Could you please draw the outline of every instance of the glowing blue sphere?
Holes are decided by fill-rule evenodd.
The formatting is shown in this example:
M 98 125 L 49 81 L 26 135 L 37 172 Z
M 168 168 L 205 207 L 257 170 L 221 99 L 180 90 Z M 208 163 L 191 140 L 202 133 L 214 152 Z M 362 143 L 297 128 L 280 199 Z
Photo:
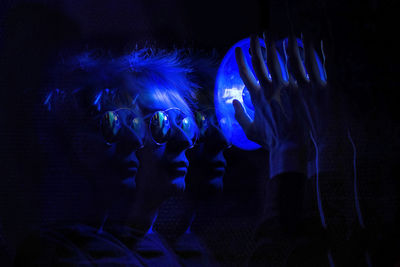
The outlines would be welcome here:
M 254 117 L 254 109 L 248 89 L 245 86 L 239 74 L 238 66 L 236 62 L 235 53 L 235 48 L 240 47 L 251 70 L 254 73 L 249 52 L 250 44 L 250 38 L 246 38 L 238 42 L 229 49 L 222 61 L 218 71 L 215 87 L 214 97 L 216 112 L 218 119 L 224 118 L 228 118 L 230 122 L 229 127 L 221 128 L 227 136 L 231 136 L 231 141 L 233 145 L 245 150 L 254 150 L 261 147 L 247 138 L 239 124 L 236 120 L 234 114 L 235 114 L 232 102 L 236 99 L 241 102 L 249 116 L 253 119 Z M 285 81 L 289 81 L 287 70 L 286 61 L 287 63 L 286 56 L 287 57 L 285 49 L 288 45 L 288 38 L 276 42 L 278 60 L 281 69 L 282 77 Z M 304 46 L 302 40 L 297 37 L 297 43 L 300 49 L 300 54 L 304 65 Z M 319 59 L 317 58 L 321 79 L 326 80 L 326 75 Z M 263 40 L 259 38 L 260 46 L 265 47 Z
M 246 150 L 254 150 L 259 148 L 261 146 L 249 140 L 246 136 L 243 130 L 235 118 L 234 114 L 235 114 L 232 102 L 236 99 L 241 102 L 247 112 L 251 118 L 254 118 L 254 108 L 249 93 L 242 80 L 239 74 L 238 66 L 235 57 L 235 47 L 241 47 L 250 68 L 254 72 L 251 63 L 251 59 L 249 54 L 250 42 L 250 38 L 247 38 L 240 41 L 230 48 L 221 62 L 216 79 L 214 97 L 216 113 L 218 120 L 222 118 L 228 118 L 230 122 L 229 127 L 221 128 L 227 136 L 231 136 L 231 140 L 232 144 L 239 148 Z M 260 45 L 264 46 L 263 42 L 260 38 Z

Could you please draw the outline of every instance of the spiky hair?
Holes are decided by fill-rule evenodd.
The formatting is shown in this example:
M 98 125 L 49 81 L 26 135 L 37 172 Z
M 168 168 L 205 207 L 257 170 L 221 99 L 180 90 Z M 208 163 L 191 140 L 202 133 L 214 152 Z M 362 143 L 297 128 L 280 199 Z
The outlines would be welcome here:
M 193 71 L 187 59 L 180 50 L 175 50 L 171 52 L 164 50 L 147 48 L 132 51 L 132 52 L 117 59 L 113 64 L 119 65 L 119 71 L 126 74 L 126 85 L 134 92 L 138 94 L 151 90 L 161 89 L 159 94 L 166 94 L 165 101 L 173 97 L 177 92 L 190 106 L 194 105 L 192 100 L 198 85 L 190 79 L 190 75 Z
M 214 90 L 216 77 L 219 63 L 218 59 L 218 55 L 214 53 L 210 55 L 206 53 L 198 52 L 194 52 L 192 51 L 188 53 L 188 62 L 194 71 L 191 75 L 191 80 L 197 84 L 198 88 L 196 91 L 195 97 L 193 101 L 195 102 L 198 109 L 205 109 L 214 107 Z
M 104 106 L 110 105 L 123 106 L 129 106 L 128 102 L 133 101 L 134 97 L 121 90 L 121 84 L 120 73 L 115 67 L 114 60 L 100 51 L 94 50 L 90 51 L 86 51 L 62 60 L 49 71 L 50 80 L 43 103 L 49 111 L 58 106 L 68 106 L 68 110 L 75 107 L 82 108 L 94 107 L 99 111 Z

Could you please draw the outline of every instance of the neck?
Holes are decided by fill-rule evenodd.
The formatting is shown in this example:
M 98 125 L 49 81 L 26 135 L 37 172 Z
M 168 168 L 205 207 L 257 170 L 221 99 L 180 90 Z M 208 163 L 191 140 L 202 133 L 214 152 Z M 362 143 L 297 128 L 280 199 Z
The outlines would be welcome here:
M 136 228 L 145 232 L 152 232 L 152 228 L 158 214 L 158 209 L 162 203 L 165 199 L 164 197 L 160 197 L 159 194 L 141 191 L 137 193 L 136 200 L 130 213 L 129 218 L 130 223 Z
M 134 192 L 122 192 L 118 195 L 114 194 L 104 194 L 105 190 L 98 190 L 97 191 L 95 187 L 91 208 L 91 212 L 89 212 L 87 217 L 89 221 L 91 221 L 93 225 L 97 225 L 101 227 L 105 226 L 103 225 L 115 222 L 119 223 L 124 222 L 128 219 L 128 215 L 133 208 L 134 202 Z

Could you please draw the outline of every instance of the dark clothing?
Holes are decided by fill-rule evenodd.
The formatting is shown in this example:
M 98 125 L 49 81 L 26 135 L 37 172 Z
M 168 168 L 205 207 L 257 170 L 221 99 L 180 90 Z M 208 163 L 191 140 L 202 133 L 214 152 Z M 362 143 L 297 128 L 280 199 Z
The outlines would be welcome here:
M 174 244 L 173 248 L 182 265 L 185 266 L 194 266 L 192 267 L 201 266 L 217 266 L 217 264 L 212 258 L 209 252 L 203 242 L 199 239 L 197 235 L 191 232 L 188 232 L 183 234 L 178 238 Z
M 1 230 L 0 233 L 0 262 L 2 265 L 3 266 L 10 266 L 11 264 L 11 258 L 9 254 L 8 249 L 6 245 L 6 243 L 1 234 Z M 0 226 L 0 231 L 1 229 L 1 224 Z
M 269 182 L 267 188 L 267 196 L 265 213 L 265 217 L 258 230 L 257 235 L 258 245 L 249 262 L 249 266 L 329 266 L 331 255 L 329 243 L 326 236 L 326 232 L 322 228 L 315 206 L 315 200 L 311 196 L 312 187 L 309 179 L 302 173 L 282 173 L 272 178 Z
M 166 241 L 157 233 L 153 231 L 144 232 L 133 228 L 128 226 L 114 226 L 107 229 L 116 236 L 120 239 L 123 244 L 136 254 L 144 266 L 158 267 L 156 266 L 165 267 L 177 267 L 181 266 L 177 257 L 173 251 L 168 245 Z
M 104 231 L 100 231 L 96 228 L 84 225 L 74 225 L 72 226 L 55 227 L 41 231 L 39 235 L 29 237 L 18 250 L 14 264 L 16 266 L 111 266 L 143 266 L 139 258 L 123 244 L 112 235 Z
M 376 231 L 372 231 L 367 228 L 363 230 L 357 222 L 354 209 L 354 196 L 344 188 L 353 188 L 349 186 L 343 186 L 346 181 L 352 181 L 351 177 L 345 177 L 336 173 L 324 173 L 319 175 L 319 190 L 321 190 L 321 198 L 317 199 L 316 176 L 308 179 L 304 175 L 297 173 L 283 173 L 270 180 L 267 189 L 266 215 L 257 232 L 258 245 L 249 262 L 249 266 L 382 266 L 393 266 L 396 259 L 392 256 L 397 253 L 392 248 L 397 248 L 393 242 L 389 243 L 385 238 L 395 240 L 386 235 L 379 239 Z M 321 202 L 326 228 L 322 227 L 320 212 L 317 202 Z

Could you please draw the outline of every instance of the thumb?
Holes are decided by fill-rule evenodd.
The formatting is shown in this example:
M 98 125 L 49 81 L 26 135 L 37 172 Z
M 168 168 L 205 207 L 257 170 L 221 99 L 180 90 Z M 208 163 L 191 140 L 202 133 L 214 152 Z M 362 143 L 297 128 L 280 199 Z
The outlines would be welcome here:
M 252 123 L 252 121 L 248 114 L 246 112 L 244 108 L 241 103 L 237 100 L 233 100 L 233 105 L 235 112 L 235 118 L 246 134 L 247 136 L 248 130 L 249 130 Z

